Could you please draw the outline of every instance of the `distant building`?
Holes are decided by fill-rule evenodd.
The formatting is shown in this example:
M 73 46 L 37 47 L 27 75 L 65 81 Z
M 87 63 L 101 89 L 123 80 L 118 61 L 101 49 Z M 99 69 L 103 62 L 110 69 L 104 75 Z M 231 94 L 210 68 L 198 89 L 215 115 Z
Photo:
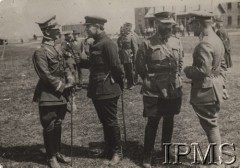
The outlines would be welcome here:
M 221 3 L 221 4 L 226 10 L 226 14 L 224 14 L 223 13 L 222 18 L 224 22 L 224 26 L 226 26 L 226 28 L 240 28 L 240 1 L 238 2 L 231 2 Z
M 135 32 L 138 34 L 143 34 L 144 32 L 144 30 L 147 26 L 148 28 L 148 22 L 146 22 L 145 17 L 145 16 L 150 9 L 150 7 L 145 7 L 143 8 L 135 8 Z
M 194 12 L 200 12 L 205 11 L 212 12 L 216 15 L 220 16 L 221 15 L 226 14 L 226 10 L 224 6 L 220 4 L 213 8 L 211 4 L 207 5 L 202 5 L 198 4 L 200 5 L 191 6 L 187 5 L 183 6 L 165 6 L 151 7 L 135 8 L 135 30 L 138 34 L 139 33 L 145 32 L 152 29 L 154 30 L 156 28 L 155 25 L 155 19 L 154 14 L 160 12 L 167 11 L 171 11 L 175 13 L 175 19 L 178 24 L 183 24 L 184 28 L 189 28 L 188 21 L 192 15 L 191 13 Z M 145 16 L 142 15 L 146 14 L 145 15 Z
M 80 36 L 85 36 L 86 35 L 85 30 L 85 26 L 82 24 L 72 24 L 70 25 L 64 25 L 62 26 L 62 30 L 63 34 L 66 32 L 72 32 L 74 30 L 78 32 L 79 34 L 80 32 Z

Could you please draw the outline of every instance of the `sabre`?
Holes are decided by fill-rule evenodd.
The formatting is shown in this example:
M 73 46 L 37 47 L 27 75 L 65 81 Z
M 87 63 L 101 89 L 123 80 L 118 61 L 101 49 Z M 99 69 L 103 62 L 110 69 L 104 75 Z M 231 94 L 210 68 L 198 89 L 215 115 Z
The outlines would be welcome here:
M 126 144 L 127 139 L 126 130 L 125 119 L 124 106 L 124 98 L 123 100 L 124 96 L 122 95 L 124 95 L 122 91 L 121 98 L 122 110 L 123 122 L 124 136 L 124 140 Z
M 71 93 L 70 104 L 71 102 L 71 153 L 70 151 L 71 159 L 71 168 L 73 165 L 73 114 L 77 109 L 75 102 L 75 88 L 72 88 Z

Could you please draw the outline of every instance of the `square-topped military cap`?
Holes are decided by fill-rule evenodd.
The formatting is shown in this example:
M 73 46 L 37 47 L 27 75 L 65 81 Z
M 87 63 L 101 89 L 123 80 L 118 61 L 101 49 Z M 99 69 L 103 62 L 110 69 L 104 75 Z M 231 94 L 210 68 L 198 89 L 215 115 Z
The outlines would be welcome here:
M 103 24 L 107 22 L 107 19 L 101 17 L 95 16 L 85 16 L 85 21 L 84 25 L 95 24 L 105 25 Z
M 51 29 L 55 29 L 60 28 L 60 26 L 57 22 L 56 19 L 56 15 L 52 15 L 54 16 L 48 16 L 43 18 L 37 22 L 36 22 L 39 26 L 41 30 Z
M 173 12 L 169 12 L 165 11 L 163 12 L 159 12 L 154 14 L 154 15 L 156 18 L 158 20 L 163 23 L 170 23 L 175 24 L 175 22 L 173 18 L 174 14 Z
M 189 19 L 188 23 L 190 24 L 195 21 L 197 21 L 210 22 L 208 23 L 212 22 L 213 13 L 212 15 L 212 13 L 203 11 L 204 12 L 197 12 L 191 13 L 189 14 L 193 16 Z

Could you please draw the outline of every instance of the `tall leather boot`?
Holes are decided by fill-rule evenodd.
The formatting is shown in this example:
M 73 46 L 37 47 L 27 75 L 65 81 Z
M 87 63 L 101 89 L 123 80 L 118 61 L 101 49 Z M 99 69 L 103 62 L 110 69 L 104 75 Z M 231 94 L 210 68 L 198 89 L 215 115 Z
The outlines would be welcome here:
M 115 165 L 119 163 L 123 156 L 122 157 L 122 153 L 121 140 L 120 129 L 118 125 L 114 126 L 109 126 L 110 134 L 109 132 L 110 136 L 111 142 L 110 140 L 111 145 L 111 149 L 113 154 L 110 163 L 109 161 L 109 165 Z
M 109 130 L 107 126 L 103 124 L 104 141 L 104 148 L 102 152 L 95 155 L 95 157 L 102 158 L 110 158 L 112 155 L 111 146 L 110 139 Z
M 60 125 L 56 126 L 54 130 L 55 138 L 56 157 L 57 161 L 61 162 L 62 163 L 69 163 L 71 162 L 71 158 L 69 157 L 67 157 L 62 154 L 61 153 L 61 134 L 62 130 L 61 125 L 59 126 Z
M 151 168 L 152 153 L 153 153 L 155 141 L 156 135 L 157 130 L 159 121 L 161 119 L 157 118 L 149 118 L 145 130 L 144 147 L 144 152 L 143 167 L 146 168 Z
M 163 118 L 162 134 L 162 149 L 160 155 L 160 157 L 165 157 L 165 152 L 163 143 L 171 143 L 173 131 L 174 125 L 174 116 L 168 116 Z M 174 158 L 174 153 L 173 155 L 171 151 L 171 150 L 167 152 L 169 153 L 167 153 L 169 158 Z
M 58 162 L 56 158 L 56 152 L 55 141 L 55 137 L 54 130 L 49 131 L 45 131 L 44 129 L 43 134 L 44 140 L 44 144 L 46 151 L 48 166 L 51 168 L 61 168 L 61 167 Z

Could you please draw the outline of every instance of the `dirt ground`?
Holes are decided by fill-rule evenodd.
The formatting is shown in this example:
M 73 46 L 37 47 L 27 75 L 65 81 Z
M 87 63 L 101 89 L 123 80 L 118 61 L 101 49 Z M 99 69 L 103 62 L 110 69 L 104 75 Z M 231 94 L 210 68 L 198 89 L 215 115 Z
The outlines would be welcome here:
M 0 164 L 5 168 L 31 168 L 46 167 L 44 153 L 41 127 L 38 114 L 37 104 L 32 103 L 33 92 L 38 79 L 32 64 L 32 55 L 34 51 L 40 45 L 37 43 L 28 43 L 30 44 L 7 45 L 5 53 L 4 60 L 0 60 L 0 160 Z M 74 133 L 73 159 L 75 168 L 100 168 L 107 167 L 107 160 L 96 158 L 93 155 L 103 147 L 103 135 L 101 125 L 98 119 L 91 100 L 86 97 L 86 89 L 77 92 L 76 98 L 78 111 L 72 115 L 74 115 L 73 123 Z M 231 98 L 223 103 L 219 117 L 219 124 L 223 143 L 235 143 L 237 160 L 234 164 L 227 167 L 238 167 L 240 164 L 240 140 L 240 121 L 240 97 L 240 50 L 239 46 L 240 40 L 240 36 L 234 36 L 230 36 L 232 44 L 232 56 L 234 67 L 229 70 L 227 87 Z M 137 168 L 141 167 L 143 150 L 144 128 L 147 120 L 141 116 L 143 108 L 142 101 L 142 96 L 139 94 L 141 86 L 137 85 L 132 91 L 125 90 L 124 95 L 127 135 L 127 142 L 123 142 L 123 149 L 124 159 L 120 164 L 113 167 L 130 168 Z M 175 117 L 175 127 L 173 137 L 173 142 L 184 143 L 190 144 L 195 142 L 200 144 L 203 152 L 206 151 L 207 139 L 192 108 L 189 103 L 189 98 L 190 84 L 183 74 L 183 93 L 184 91 L 181 113 Z M 153 162 L 154 167 L 178 167 L 182 168 L 193 167 L 203 167 L 199 165 L 191 165 L 193 158 L 193 151 L 186 157 L 182 157 L 182 165 L 162 165 L 162 160 L 157 159 L 157 153 L 160 149 L 161 129 L 161 124 L 160 122 L 155 147 L 155 158 Z M 184 66 L 190 65 L 192 61 L 191 54 L 199 39 L 193 37 L 183 37 L 182 39 L 185 52 L 184 62 Z M 70 156 L 70 114 L 67 114 L 63 126 L 62 150 L 64 154 Z M 87 84 L 88 78 L 88 70 L 84 70 L 84 83 Z M 121 103 L 119 100 L 119 117 L 122 118 L 121 111 Z M 0 55 L 2 52 L 3 46 L 0 46 Z M 122 129 L 122 121 L 120 118 L 119 122 Z M 64 167 L 71 167 L 67 165 L 61 165 Z

